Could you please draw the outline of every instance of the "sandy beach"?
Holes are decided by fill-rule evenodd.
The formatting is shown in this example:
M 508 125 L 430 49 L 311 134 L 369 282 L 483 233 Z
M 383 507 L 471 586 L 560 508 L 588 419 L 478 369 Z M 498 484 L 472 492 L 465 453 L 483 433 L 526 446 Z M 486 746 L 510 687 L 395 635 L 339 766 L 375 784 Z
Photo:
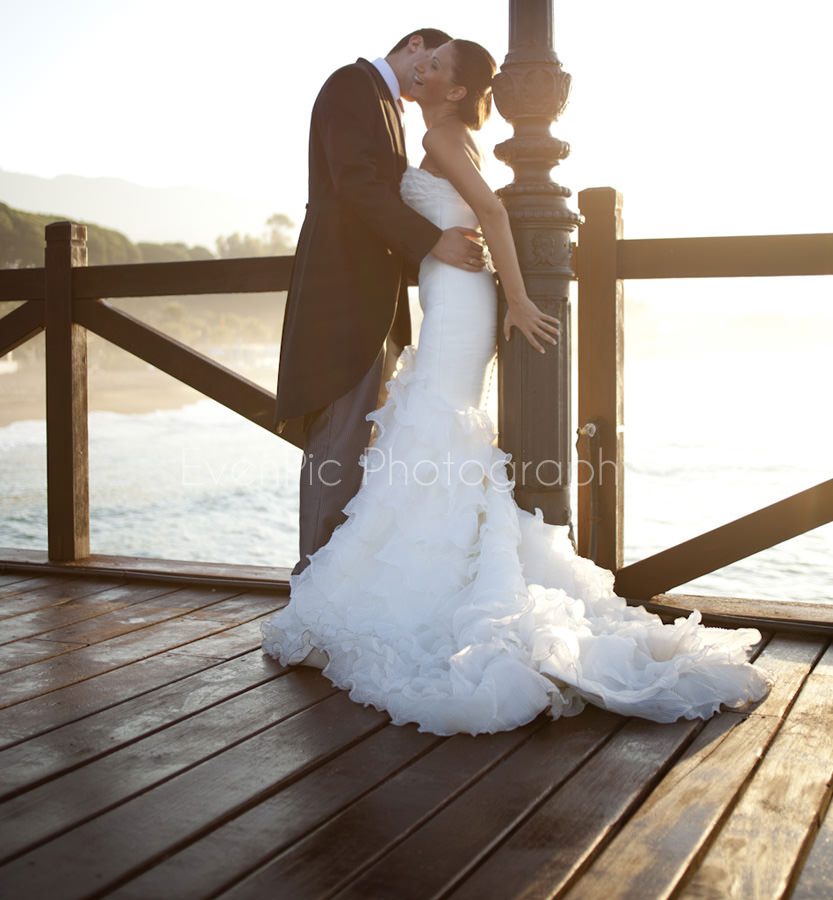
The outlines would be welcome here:
M 88 407 L 90 411 L 107 411 L 132 414 L 179 408 L 203 399 L 203 395 L 155 368 L 149 366 L 142 369 L 108 369 L 90 370 L 88 377 Z M 0 376 L 0 428 L 20 420 L 45 419 L 45 377 L 42 367 L 27 366 L 14 373 Z M 246 377 L 274 392 L 271 372 L 245 372 Z

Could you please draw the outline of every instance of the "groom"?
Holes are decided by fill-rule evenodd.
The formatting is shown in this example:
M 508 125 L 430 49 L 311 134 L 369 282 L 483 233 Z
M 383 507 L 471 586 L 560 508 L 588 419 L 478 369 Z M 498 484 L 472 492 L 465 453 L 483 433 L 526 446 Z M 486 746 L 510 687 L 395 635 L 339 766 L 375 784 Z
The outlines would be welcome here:
M 365 416 L 382 402 L 384 387 L 401 349 L 412 341 L 407 289 L 408 277 L 415 283 L 421 260 L 429 253 L 447 263 L 475 272 L 485 265 L 478 234 L 463 228 L 440 229 L 401 201 L 398 184 L 406 166 L 401 97 L 408 99 L 415 65 L 430 60 L 433 49 L 451 39 L 436 29 L 421 29 L 404 38 L 384 58 L 369 62 L 363 58 L 334 72 L 321 89 L 313 107 L 309 140 L 309 201 L 296 252 L 283 323 L 274 429 L 278 434 L 303 434 L 304 456 L 300 479 L 299 560 L 292 572 L 298 575 L 308 564 L 308 556 L 327 543 L 335 527 L 347 518 L 341 511 L 361 485 L 363 470 L 357 462 L 370 441 L 371 424 Z

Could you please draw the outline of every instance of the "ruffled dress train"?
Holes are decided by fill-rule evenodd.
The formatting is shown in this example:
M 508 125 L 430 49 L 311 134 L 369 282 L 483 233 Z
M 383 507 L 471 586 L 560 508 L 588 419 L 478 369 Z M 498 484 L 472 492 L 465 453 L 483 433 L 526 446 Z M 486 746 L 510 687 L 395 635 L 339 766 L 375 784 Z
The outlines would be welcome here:
M 442 735 L 504 731 L 519 727 L 545 712 L 554 718 L 579 714 L 588 702 L 620 714 L 662 722 L 709 717 L 721 707 L 742 709 L 766 696 L 773 680 L 748 660 L 749 649 L 762 639 L 758 629 L 705 627 L 697 610 L 670 623 L 614 594 L 614 574 L 575 553 L 566 527 L 546 524 L 539 509 L 532 514 L 516 506 L 506 465 L 511 458 L 498 447 L 494 423 L 483 407 L 487 371 L 494 365 L 496 330 L 496 289 L 490 272 L 466 273 L 427 257 L 420 272 L 420 301 L 424 314 L 418 348 L 407 346 L 399 357 L 384 405 L 367 416 L 374 424 L 371 442 L 361 460 L 365 473 L 360 489 L 343 510 L 347 517 L 299 575 L 290 576 L 290 602 L 262 623 L 263 650 L 285 665 L 299 664 L 314 647 L 328 654 L 322 674 L 357 702 L 386 711 L 394 724 L 416 723 L 419 730 Z M 476 225 L 475 216 L 449 182 L 410 166 L 402 181 L 402 198 L 439 226 Z

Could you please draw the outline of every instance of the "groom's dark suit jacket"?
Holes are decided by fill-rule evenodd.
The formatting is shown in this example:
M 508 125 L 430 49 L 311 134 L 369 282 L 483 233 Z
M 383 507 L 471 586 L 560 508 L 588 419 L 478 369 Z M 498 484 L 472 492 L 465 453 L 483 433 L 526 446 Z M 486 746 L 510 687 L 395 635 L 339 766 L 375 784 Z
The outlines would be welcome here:
M 406 167 L 404 139 L 399 112 L 384 79 L 372 63 L 361 59 L 334 72 L 322 87 L 312 110 L 309 144 L 309 199 L 293 265 L 282 333 L 274 431 L 295 434 L 304 415 L 324 407 L 356 385 L 369 370 L 389 334 L 401 348 L 412 341 L 406 272 L 417 273 L 419 264 L 440 237 L 442 231 L 405 204 L 399 196 L 399 181 Z

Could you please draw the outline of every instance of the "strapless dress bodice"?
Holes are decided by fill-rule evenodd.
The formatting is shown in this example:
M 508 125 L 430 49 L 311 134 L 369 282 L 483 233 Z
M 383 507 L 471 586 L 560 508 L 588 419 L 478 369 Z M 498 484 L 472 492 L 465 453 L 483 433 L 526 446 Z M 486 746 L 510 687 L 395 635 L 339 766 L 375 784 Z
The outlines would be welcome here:
M 455 226 L 478 228 L 479 222 L 474 212 L 448 180 L 421 168 L 408 166 L 402 177 L 400 184 L 400 193 L 405 202 L 434 224 L 443 229 Z

